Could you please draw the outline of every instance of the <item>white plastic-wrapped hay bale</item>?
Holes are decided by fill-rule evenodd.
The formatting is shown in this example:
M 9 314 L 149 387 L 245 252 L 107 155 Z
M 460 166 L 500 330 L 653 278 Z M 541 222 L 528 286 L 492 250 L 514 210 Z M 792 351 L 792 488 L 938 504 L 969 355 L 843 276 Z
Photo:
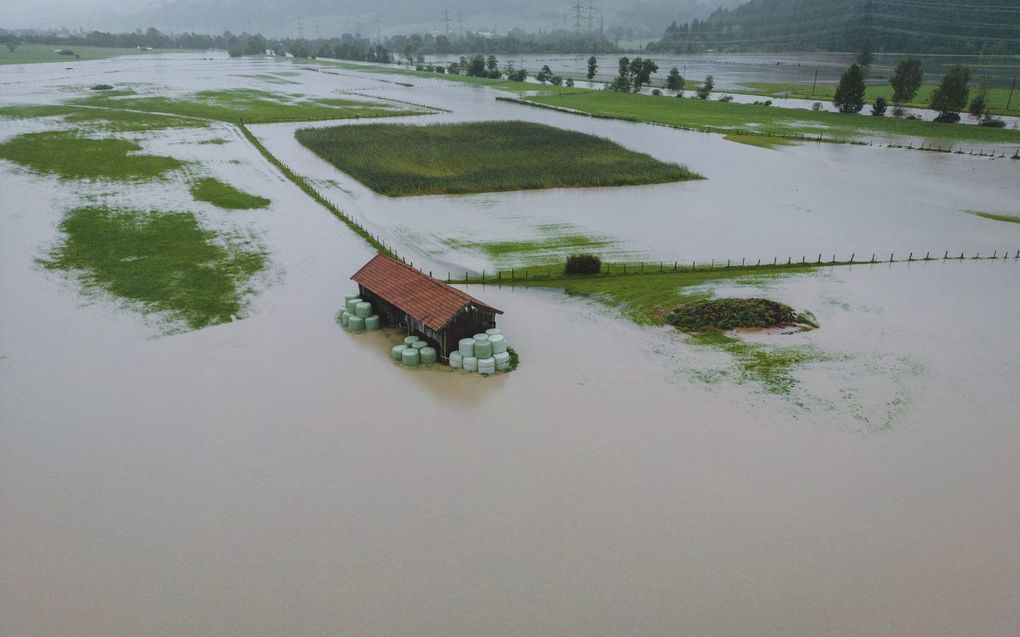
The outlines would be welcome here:
M 411 336 L 407 336 L 404 340 L 404 344 L 410 347 L 413 343 L 418 341 L 419 340 L 420 340 L 418 336 L 412 335 Z
M 402 352 L 407 349 L 407 345 L 402 344 L 394 346 L 391 350 L 391 356 L 394 360 L 398 362 L 402 360 Z
M 414 348 L 405 348 L 401 354 L 403 366 L 413 367 L 418 365 L 420 359 L 419 350 Z
M 477 362 L 478 372 L 484 375 L 494 374 L 496 370 L 496 360 L 492 357 L 488 357 L 486 358 L 479 358 Z
M 346 308 L 348 304 L 351 300 L 360 299 L 360 295 L 358 294 L 347 294 L 349 295 L 345 295 L 344 306 Z
M 502 371 L 508 370 L 510 366 L 510 356 L 508 352 L 504 352 L 494 354 L 493 358 L 495 362 L 496 368 L 497 370 Z
M 365 329 L 368 331 L 380 330 L 380 319 L 378 315 L 372 315 L 365 318 Z
M 464 370 L 470 372 L 474 372 L 478 371 L 478 358 L 473 356 L 468 357 L 463 357 L 462 361 L 462 365 Z
M 449 360 L 449 366 L 452 368 L 463 368 L 463 357 L 458 350 L 450 353 Z
M 483 359 L 491 358 L 493 352 L 492 343 L 486 338 L 482 340 L 476 339 L 474 345 L 474 351 L 476 358 Z
M 424 347 L 419 350 L 420 364 L 433 364 L 437 362 L 437 353 L 435 349 L 431 347 Z
M 473 336 L 473 337 L 476 342 L 481 341 L 487 341 L 488 339 L 488 335 L 483 333 L 478 333 Z
M 351 299 L 346 302 L 346 307 L 347 311 L 351 313 L 352 315 L 356 315 L 356 308 L 357 304 L 362 302 L 362 299 L 360 297 L 356 297 Z
M 489 336 L 489 342 L 491 346 L 493 354 L 505 353 L 507 348 L 504 336 L 501 334 L 497 334 Z
M 346 309 L 341 313 L 340 320 L 342 327 L 349 327 L 349 319 L 351 315 Z
M 463 338 L 459 340 L 458 349 L 459 354 L 463 357 L 469 357 L 474 356 L 474 345 L 475 341 L 474 338 Z
M 428 347 L 428 343 L 426 341 L 422 340 L 418 340 L 411 344 L 411 347 L 419 350 Z
M 362 301 L 356 304 L 355 309 L 355 314 L 359 317 L 363 318 L 367 318 L 372 315 L 372 307 L 370 303 Z
M 365 328 L 365 319 L 361 317 L 355 316 L 350 316 L 348 322 L 348 326 L 350 330 L 357 332 L 363 331 Z
M 491 340 L 491 336 L 496 335 L 500 335 L 502 334 L 502 330 L 498 328 L 490 328 L 485 331 L 485 334 L 490 337 L 490 341 Z

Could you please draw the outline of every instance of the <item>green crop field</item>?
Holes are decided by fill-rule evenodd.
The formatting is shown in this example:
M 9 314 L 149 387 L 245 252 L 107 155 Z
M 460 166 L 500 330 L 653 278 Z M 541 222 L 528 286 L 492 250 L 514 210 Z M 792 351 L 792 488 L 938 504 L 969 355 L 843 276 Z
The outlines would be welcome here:
M 535 104 L 572 109 L 599 117 L 655 123 L 727 134 L 752 133 L 781 136 L 804 136 L 817 139 L 820 135 L 824 140 L 856 140 L 875 137 L 891 138 L 910 137 L 943 142 L 948 146 L 956 142 L 1020 144 L 1020 131 L 1012 129 L 998 129 L 959 124 L 945 124 L 900 118 L 820 112 L 804 109 L 788 109 L 775 107 L 603 91 L 583 93 L 526 97 L 524 101 Z
M 83 60 L 92 60 L 145 53 L 152 54 L 160 51 L 141 51 L 131 48 L 114 48 L 68 45 L 38 44 L 18 44 L 12 52 L 5 46 L 0 47 L 0 64 L 16 64 L 58 62 L 70 64 Z M 78 59 L 73 55 L 62 55 L 55 52 L 60 49 L 67 49 L 78 55 Z
M 628 150 L 606 139 L 538 124 L 522 122 L 480 122 L 421 126 L 379 124 L 298 130 L 296 139 L 325 159 L 379 193 L 392 196 L 435 194 L 454 194 L 565 187 L 590 187 L 650 184 L 698 178 L 696 174 L 679 165 L 663 163 L 649 156 Z
M 832 84 L 819 85 L 813 92 L 812 85 L 754 82 L 748 82 L 741 84 L 756 93 L 773 97 L 793 97 L 827 102 L 831 102 L 836 86 Z M 994 114 L 1020 115 L 1020 92 L 1014 92 L 1010 102 L 1010 90 L 1006 88 L 989 88 L 987 98 L 988 109 Z M 928 108 L 932 94 L 937 87 L 934 83 L 921 86 L 916 97 L 903 106 L 915 108 Z M 866 90 L 866 99 L 870 105 L 879 95 L 891 103 L 893 92 L 892 88 L 887 82 L 883 84 L 868 86 Z M 972 86 L 970 96 L 977 95 L 977 88 Z M 1005 109 L 1008 103 L 1009 109 Z
M 167 172 L 183 167 L 183 162 L 171 157 L 140 154 L 141 146 L 129 140 L 108 138 L 98 139 L 82 136 L 70 130 L 22 134 L 0 145 L 0 158 L 20 164 L 42 174 L 52 174 L 67 179 L 97 179 L 127 181 L 138 181 L 162 178 Z
M 60 225 L 62 240 L 41 262 L 46 268 L 69 272 L 79 279 L 86 290 L 102 290 L 131 305 L 138 305 L 146 312 L 164 313 L 173 321 L 180 321 L 193 330 L 243 317 L 250 278 L 265 267 L 266 257 L 260 249 L 202 228 L 193 214 L 181 212 L 150 212 L 91 207 L 69 211 Z

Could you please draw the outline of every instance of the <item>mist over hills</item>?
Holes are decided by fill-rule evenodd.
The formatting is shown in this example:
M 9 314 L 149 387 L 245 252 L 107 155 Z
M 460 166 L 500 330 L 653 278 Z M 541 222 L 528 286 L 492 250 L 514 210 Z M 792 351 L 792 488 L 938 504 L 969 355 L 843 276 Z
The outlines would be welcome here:
M 531 31 L 567 30 L 588 32 L 602 30 L 616 38 L 659 39 L 666 24 L 704 18 L 720 7 L 734 7 L 740 0 L 641 0 L 634 2 L 619 0 L 542 2 L 538 0 L 448 0 L 425 2 L 406 0 L 139 0 L 122 2 L 115 5 L 97 0 L 46 0 L 34 3 L 15 0 L 0 8 L 0 28 L 64 28 L 74 30 L 128 31 L 153 27 L 166 32 L 220 33 L 245 31 L 279 37 L 328 37 L 357 32 L 370 37 L 422 31 L 437 33 L 457 33 L 465 31 L 504 33 L 515 28 Z M 576 11 L 575 3 L 583 7 Z

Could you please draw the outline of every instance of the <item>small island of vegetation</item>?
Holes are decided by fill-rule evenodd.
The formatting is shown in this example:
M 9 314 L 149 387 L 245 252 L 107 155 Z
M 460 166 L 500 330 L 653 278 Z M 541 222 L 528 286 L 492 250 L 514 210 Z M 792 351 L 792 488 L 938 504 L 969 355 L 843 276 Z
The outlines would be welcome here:
M 793 308 L 781 303 L 761 298 L 725 298 L 696 301 L 680 305 L 666 315 L 665 321 L 683 331 L 694 332 L 712 330 L 728 330 L 740 328 L 768 328 L 798 325 L 814 328 L 818 325 L 810 316 L 804 313 L 797 313 Z
M 565 187 L 603 187 L 662 183 L 702 178 L 684 166 L 660 161 L 648 155 L 632 151 L 604 138 L 539 124 L 517 121 L 427 125 L 423 126 L 376 124 L 298 130 L 296 136 L 300 142 L 337 167 L 375 191 L 390 196 L 473 193 Z

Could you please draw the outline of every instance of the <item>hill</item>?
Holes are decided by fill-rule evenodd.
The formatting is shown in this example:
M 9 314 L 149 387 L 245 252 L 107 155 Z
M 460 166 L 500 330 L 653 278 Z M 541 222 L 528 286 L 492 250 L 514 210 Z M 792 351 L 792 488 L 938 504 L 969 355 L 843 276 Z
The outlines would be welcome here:
M 670 52 L 800 50 L 859 51 L 869 45 L 874 51 L 990 55 L 1020 54 L 1020 4 L 1015 0 L 751 0 L 734 8 L 716 10 L 707 19 L 669 25 L 660 41 L 651 45 L 651 49 Z

